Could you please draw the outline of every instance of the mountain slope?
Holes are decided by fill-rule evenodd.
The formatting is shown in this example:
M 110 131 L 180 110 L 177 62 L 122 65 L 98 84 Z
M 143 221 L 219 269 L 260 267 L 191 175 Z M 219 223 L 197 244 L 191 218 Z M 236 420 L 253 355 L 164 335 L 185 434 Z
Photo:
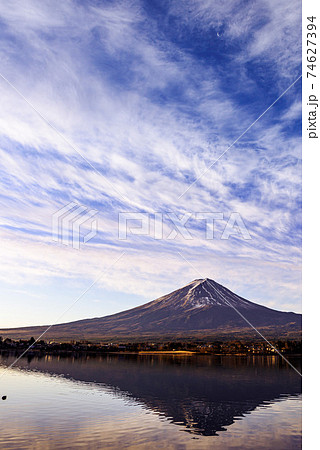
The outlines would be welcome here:
M 198 279 L 171 293 L 138 307 L 112 315 L 99 318 L 87 319 L 54 326 L 46 334 L 46 338 L 81 339 L 103 338 L 108 339 L 122 338 L 193 337 L 218 336 L 231 338 L 246 335 L 256 338 L 256 334 L 248 322 L 269 336 L 276 337 L 289 337 L 299 335 L 301 331 L 301 314 L 277 311 L 254 303 L 244 299 L 212 280 L 208 279 Z M 18 337 L 37 335 L 44 331 L 45 327 L 29 327 L 9 330 L 0 330 L 0 335 Z

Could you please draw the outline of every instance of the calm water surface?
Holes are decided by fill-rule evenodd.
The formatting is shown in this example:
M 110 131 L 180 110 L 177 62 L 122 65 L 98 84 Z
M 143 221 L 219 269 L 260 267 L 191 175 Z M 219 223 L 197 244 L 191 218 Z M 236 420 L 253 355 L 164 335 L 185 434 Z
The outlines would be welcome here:
M 22 358 L 13 369 L 6 369 L 16 358 L 12 355 L 1 355 L 0 360 L 0 396 L 7 395 L 6 401 L 0 400 L 0 449 L 72 449 L 77 448 L 100 449 L 149 449 L 153 448 L 178 449 L 301 449 L 301 377 L 276 356 L 265 357 L 153 356 L 122 355 L 69 357 L 50 356 Z M 301 361 L 292 357 L 291 362 L 301 370 Z

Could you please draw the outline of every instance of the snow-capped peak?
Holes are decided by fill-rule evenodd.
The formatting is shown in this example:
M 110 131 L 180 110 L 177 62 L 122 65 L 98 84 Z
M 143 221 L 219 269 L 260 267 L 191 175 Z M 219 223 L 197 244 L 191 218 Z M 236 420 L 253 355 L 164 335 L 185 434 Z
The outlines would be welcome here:
M 199 279 L 195 280 L 186 286 L 191 286 L 188 291 L 186 297 L 187 301 L 191 308 L 201 308 L 207 306 L 219 306 L 236 308 L 237 306 L 246 309 L 254 307 L 254 304 L 238 296 L 209 278 Z

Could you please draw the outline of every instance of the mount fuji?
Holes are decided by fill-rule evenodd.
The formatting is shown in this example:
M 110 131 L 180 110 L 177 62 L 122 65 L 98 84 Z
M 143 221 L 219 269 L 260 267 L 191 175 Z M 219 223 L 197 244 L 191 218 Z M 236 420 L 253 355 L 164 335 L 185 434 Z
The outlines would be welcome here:
M 210 278 L 195 280 L 181 288 L 141 306 L 118 313 L 100 318 L 86 319 L 52 326 L 46 334 L 45 338 L 65 340 L 76 339 L 89 339 L 133 341 L 144 340 L 210 338 L 234 339 L 244 337 L 253 339 L 259 336 L 255 328 L 265 336 L 271 338 L 296 338 L 301 336 L 301 314 L 290 312 L 281 312 L 249 301 L 237 295 Z M 0 335 L 4 337 L 23 338 L 40 335 L 46 328 L 46 326 L 20 328 L 0 330 Z

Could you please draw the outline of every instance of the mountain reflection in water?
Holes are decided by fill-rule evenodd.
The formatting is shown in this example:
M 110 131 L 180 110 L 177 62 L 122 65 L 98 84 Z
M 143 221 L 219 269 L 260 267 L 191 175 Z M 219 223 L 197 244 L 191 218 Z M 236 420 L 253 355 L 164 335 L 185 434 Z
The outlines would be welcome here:
M 185 426 L 188 431 L 206 436 L 213 436 L 259 406 L 264 406 L 285 397 L 299 395 L 301 391 L 301 377 L 277 356 L 236 357 L 230 356 L 213 357 L 209 356 L 128 355 L 117 355 L 103 356 L 52 356 L 48 355 L 23 358 L 16 364 L 19 368 L 60 375 L 73 380 L 107 386 L 124 398 L 129 398 L 168 418 L 174 423 Z M 2 356 L 2 362 L 9 366 L 16 358 L 11 355 Z M 299 371 L 301 367 L 301 358 L 290 358 Z

